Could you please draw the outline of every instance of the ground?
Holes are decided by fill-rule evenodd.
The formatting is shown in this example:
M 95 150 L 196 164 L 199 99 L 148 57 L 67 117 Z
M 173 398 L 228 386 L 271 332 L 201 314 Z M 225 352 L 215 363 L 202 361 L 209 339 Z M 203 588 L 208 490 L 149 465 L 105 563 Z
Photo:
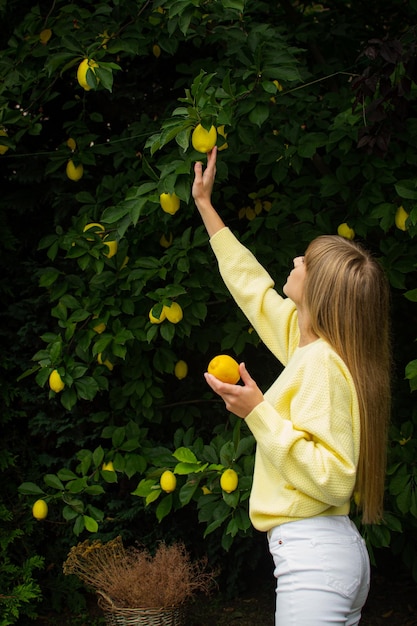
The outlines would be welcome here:
M 210 597 L 197 598 L 190 606 L 184 626 L 274 626 L 274 606 L 275 598 L 274 581 L 270 578 L 256 577 L 249 591 L 236 598 L 227 600 L 218 592 Z M 370 594 L 364 608 L 361 626 L 417 626 L 417 584 L 407 577 L 393 572 L 383 575 L 377 572 L 373 572 Z M 42 616 L 36 621 L 35 626 L 104 626 L 104 621 L 94 597 L 91 597 L 89 616 L 67 616 L 52 614 Z
M 208 600 L 200 600 L 191 607 L 191 614 L 186 626 L 274 626 L 274 604 L 275 600 L 274 583 L 265 581 L 255 586 L 253 592 L 248 593 L 241 597 L 230 601 L 222 601 L 218 598 L 214 597 Z M 364 608 L 361 626 L 417 626 L 417 584 L 404 577 L 392 581 L 389 576 L 384 576 L 374 573 L 372 579 L 372 583 L 368 600 Z

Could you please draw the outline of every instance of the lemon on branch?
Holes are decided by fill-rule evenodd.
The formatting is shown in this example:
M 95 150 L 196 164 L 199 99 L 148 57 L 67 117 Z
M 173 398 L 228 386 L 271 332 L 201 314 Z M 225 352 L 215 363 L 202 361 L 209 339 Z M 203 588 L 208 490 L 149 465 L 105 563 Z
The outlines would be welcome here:
M 237 489 L 238 483 L 238 476 L 235 470 L 228 468 L 222 474 L 220 480 L 220 485 L 223 490 L 227 493 L 231 493 Z
M 64 389 L 65 385 L 65 384 L 62 380 L 60 375 L 56 368 L 51 373 L 49 377 L 49 383 L 50 389 L 56 393 L 60 392 Z
M 338 235 L 345 238 L 349 240 L 353 240 L 355 236 L 355 232 L 353 228 L 350 228 L 348 224 L 347 223 L 343 223 L 338 226 L 337 231 Z
M 187 363 L 183 360 L 179 360 L 175 365 L 174 369 L 174 373 L 177 378 L 177 379 L 181 380 L 185 378 L 187 376 L 188 372 L 188 367 Z
M 76 182 L 80 180 L 82 178 L 83 174 L 83 166 L 80 162 L 80 164 L 76 166 L 72 160 L 67 161 L 66 170 L 66 174 L 69 179 Z
M 202 153 L 206 153 L 212 150 L 216 143 L 217 139 L 217 132 L 215 127 L 213 125 L 208 131 L 199 123 L 194 130 L 192 134 L 191 140 L 193 148 L 197 151 Z
M 39 499 L 33 504 L 32 511 L 33 517 L 38 520 L 41 520 L 46 518 L 48 513 L 48 506 L 44 499 Z
M 163 211 L 169 214 L 173 215 L 179 210 L 180 206 L 180 200 L 178 196 L 174 193 L 161 193 L 160 196 L 160 204 Z
M 80 85 L 84 90 L 88 91 L 92 88 L 87 81 L 87 73 L 90 69 L 95 75 L 95 69 L 99 65 L 92 59 L 85 58 L 79 65 L 77 71 L 77 80 Z
M 175 490 L 177 481 L 175 476 L 172 471 L 169 470 L 165 470 L 161 476 L 160 481 L 160 483 L 161 489 L 167 493 L 171 493 Z

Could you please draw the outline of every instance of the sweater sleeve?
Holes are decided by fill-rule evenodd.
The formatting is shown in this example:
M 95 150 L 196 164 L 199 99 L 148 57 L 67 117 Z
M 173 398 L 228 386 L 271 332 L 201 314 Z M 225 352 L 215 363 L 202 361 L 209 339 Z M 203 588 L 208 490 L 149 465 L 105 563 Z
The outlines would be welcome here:
M 298 371 L 298 376 L 302 383 L 294 396 L 289 388 L 272 405 L 267 396 L 245 419 L 255 437 L 259 454 L 262 458 L 265 475 L 262 484 L 274 473 L 288 490 L 293 490 L 317 501 L 336 507 L 343 505 L 350 496 L 354 487 L 359 449 L 359 433 L 353 422 L 352 415 L 356 410 L 354 406 L 356 397 L 351 379 L 347 378 L 344 366 L 337 355 L 328 350 L 316 359 L 318 351 L 314 351 Z M 282 417 L 287 414 L 290 406 L 290 417 Z
M 274 288 L 274 282 L 268 273 L 249 250 L 238 241 L 229 228 L 225 227 L 219 231 L 211 238 L 210 243 L 218 261 L 220 273 L 229 291 L 239 307 L 248 319 L 264 343 L 284 366 L 299 343 L 299 329 L 295 304 L 290 299 L 281 297 Z

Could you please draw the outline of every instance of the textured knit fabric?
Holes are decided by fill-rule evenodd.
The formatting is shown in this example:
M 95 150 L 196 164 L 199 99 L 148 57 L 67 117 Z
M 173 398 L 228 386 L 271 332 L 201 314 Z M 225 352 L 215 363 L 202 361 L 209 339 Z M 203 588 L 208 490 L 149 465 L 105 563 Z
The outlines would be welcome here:
M 212 237 L 210 242 L 219 264 L 220 273 L 231 294 L 265 344 L 285 367 L 271 388 L 264 395 L 264 400 L 249 413 L 245 420 L 257 442 L 253 483 L 250 500 L 250 516 L 254 527 L 261 531 L 267 531 L 280 524 L 318 515 L 346 515 L 349 511 L 351 498 L 355 483 L 360 441 L 360 426 L 357 396 L 352 378 L 344 362 L 323 338 L 298 348 L 300 337 L 295 304 L 288 298 L 281 297 L 274 288 L 274 282 L 250 251 L 237 240 L 228 228 L 223 228 Z

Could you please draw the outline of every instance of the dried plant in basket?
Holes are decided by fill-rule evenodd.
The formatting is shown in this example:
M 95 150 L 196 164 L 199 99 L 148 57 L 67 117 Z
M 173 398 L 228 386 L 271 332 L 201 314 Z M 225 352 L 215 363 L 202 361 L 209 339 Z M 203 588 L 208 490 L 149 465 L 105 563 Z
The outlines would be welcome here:
M 97 540 L 90 543 L 88 540 L 78 544 L 71 549 L 63 567 L 64 574 L 74 574 L 90 587 L 110 605 L 125 608 L 166 608 L 179 607 L 189 600 L 198 592 L 209 593 L 215 582 L 216 572 L 208 570 L 206 557 L 197 561 L 192 561 L 183 543 L 178 542 L 169 546 L 161 542 L 153 555 L 145 548 L 134 546 L 124 548 L 120 537 L 104 544 Z

